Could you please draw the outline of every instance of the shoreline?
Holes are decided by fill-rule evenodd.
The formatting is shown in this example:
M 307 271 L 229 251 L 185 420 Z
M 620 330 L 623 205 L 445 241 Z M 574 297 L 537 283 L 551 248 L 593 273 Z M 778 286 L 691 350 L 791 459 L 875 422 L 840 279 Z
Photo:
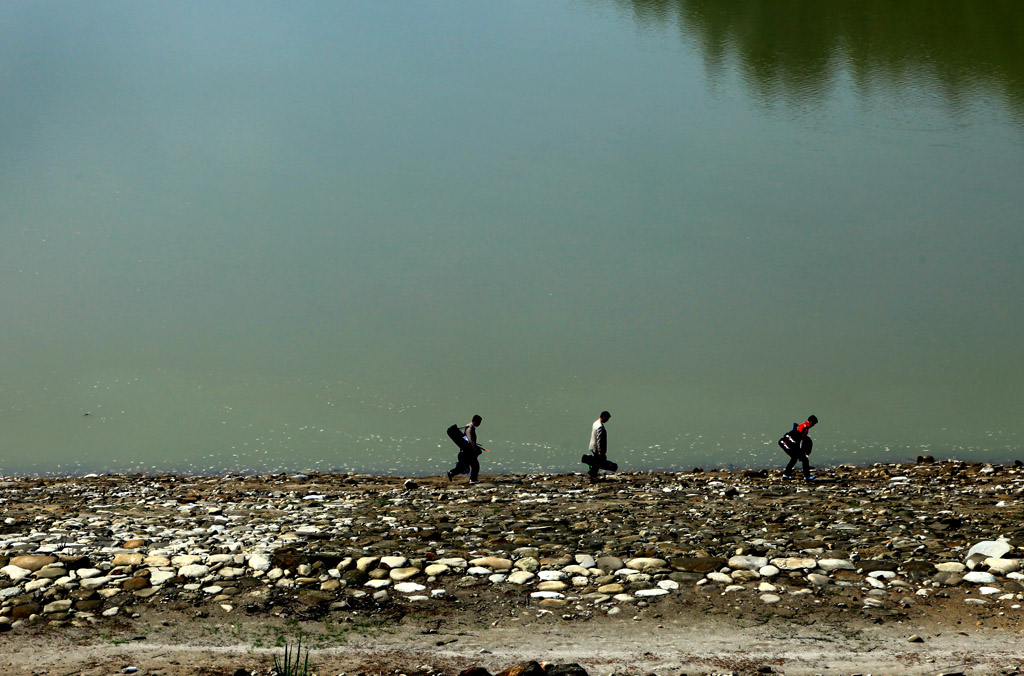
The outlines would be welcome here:
M 342 469 L 294 469 L 250 470 L 226 469 L 207 472 L 196 472 L 167 469 L 149 471 L 129 470 L 66 472 L 14 472 L 7 475 L 0 470 L 0 481 L 24 479 L 52 480 L 115 477 L 155 478 L 163 476 L 200 479 L 234 477 L 248 479 L 289 475 L 354 476 L 378 479 L 398 478 L 427 479 L 444 477 L 448 463 L 432 473 L 409 472 L 404 474 L 385 471 L 357 471 Z M 911 466 L 923 464 L 954 464 L 1005 467 L 1024 467 L 1024 461 L 1015 457 L 992 461 L 952 457 L 936 458 L 932 455 L 919 455 L 881 461 L 826 463 L 811 466 L 824 473 L 838 468 L 859 470 L 887 466 Z M 764 465 L 737 463 L 695 464 L 688 469 L 678 468 L 644 468 L 624 467 L 620 474 L 659 475 L 674 475 L 700 473 L 737 473 L 750 472 L 765 473 L 780 472 L 786 461 L 783 456 L 775 463 Z M 482 466 L 480 475 L 498 479 L 509 478 L 545 476 L 579 476 L 585 474 L 585 469 L 518 471 L 487 473 Z
M 971 674 L 1024 668 L 1024 579 L 1024 467 L 949 461 L 830 467 L 819 481 L 781 480 L 779 470 L 620 473 L 594 485 L 580 475 L 483 475 L 479 485 L 442 479 L 329 474 L 240 476 L 102 475 L 87 477 L 0 479 L 0 633 L 10 652 L 0 659 L 4 673 L 36 673 L 18 660 L 91 675 L 89 663 L 112 654 L 155 661 L 154 672 L 172 676 L 193 672 L 172 663 L 198 660 L 217 670 L 234 663 L 251 671 L 269 663 L 269 655 L 301 633 L 311 641 L 319 673 L 368 673 L 430 665 L 436 673 L 454 674 L 473 665 L 497 671 L 529 659 L 580 663 L 592 673 L 743 673 L 766 666 L 785 673 L 938 673 L 940 666 L 975 661 Z

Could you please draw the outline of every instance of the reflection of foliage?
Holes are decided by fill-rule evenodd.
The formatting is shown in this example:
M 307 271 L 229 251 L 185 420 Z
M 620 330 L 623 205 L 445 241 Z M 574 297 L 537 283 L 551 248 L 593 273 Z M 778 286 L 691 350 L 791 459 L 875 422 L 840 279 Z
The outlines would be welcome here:
M 712 76 L 733 60 L 760 98 L 793 102 L 812 101 L 823 96 L 840 73 L 848 74 L 861 92 L 868 93 L 877 88 L 898 88 L 926 79 L 937 85 L 954 106 L 980 93 L 1002 97 L 1017 116 L 1024 118 L 1024 2 L 1017 0 L 932 0 L 924 3 L 901 0 L 683 0 L 613 0 L 633 14 L 641 25 L 678 25 L 681 35 L 699 44 Z

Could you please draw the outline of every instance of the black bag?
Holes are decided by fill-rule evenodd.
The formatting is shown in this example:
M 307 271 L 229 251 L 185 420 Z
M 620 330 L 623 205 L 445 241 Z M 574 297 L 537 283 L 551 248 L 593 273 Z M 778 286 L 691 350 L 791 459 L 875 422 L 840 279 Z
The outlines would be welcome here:
M 813 442 L 810 437 L 805 434 L 801 434 L 794 429 L 781 437 L 778 441 L 778 445 L 790 456 L 810 455 L 813 447 Z
M 619 469 L 617 463 L 609 461 L 605 458 L 587 454 L 584 454 L 581 459 L 582 463 L 592 466 L 597 465 L 598 469 L 603 469 L 611 472 L 615 472 Z
M 471 454 L 479 455 L 479 452 L 465 435 L 461 428 L 454 424 L 447 429 L 447 434 L 452 441 L 457 445 L 461 453 L 463 452 Z

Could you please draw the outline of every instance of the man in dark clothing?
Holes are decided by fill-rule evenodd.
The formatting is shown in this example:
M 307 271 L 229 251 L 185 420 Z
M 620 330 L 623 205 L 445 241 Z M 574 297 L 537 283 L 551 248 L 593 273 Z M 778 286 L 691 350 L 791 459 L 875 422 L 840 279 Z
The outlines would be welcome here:
M 589 451 L 594 457 L 594 464 L 591 464 L 588 473 L 591 481 L 598 481 L 600 466 L 607 460 L 607 434 L 605 425 L 610 419 L 610 413 L 607 411 L 602 411 L 599 418 L 592 424 L 592 429 L 589 446 Z
M 477 484 L 480 467 L 478 458 L 483 450 L 477 443 L 476 429 L 482 422 L 481 416 L 475 414 L 470 422 L 462 431 L 469 443 L 466 448 L 460 448 L 456 467 L 448 472 L 447 476 L 450 482 L 455 476 L 470 472 L 470 484 Z
M 814 444 L 808 434 L 810 428 L 817 424 L 818 420 L 815 415 L 810 415 L 806 421 L 798 425 L 794 423 L 793 429 L 782 437 L 778 443 L 791 459 L 783 471 L 783 478 L 788 479 L 793 478 L 792 472 L 798 461 L 802 462 L 803 473 L 806 480 L 813 480 L 810 470 L 809 457 Z

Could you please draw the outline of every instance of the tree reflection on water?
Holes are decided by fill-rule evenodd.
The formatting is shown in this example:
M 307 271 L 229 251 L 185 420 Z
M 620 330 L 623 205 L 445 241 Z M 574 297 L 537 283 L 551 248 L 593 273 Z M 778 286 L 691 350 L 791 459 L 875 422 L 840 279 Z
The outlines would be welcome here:
M 680 37 L 699 46 L 711 79 L 718 79 L 735 66 L 755 97 L 766 102 L 813 103 L 827 97 L 840 77 L 850 77 L 859 96 L 923 86 L 943 97 L 953 109 L 968 105 L 976 98 L 994 96 L 1004 103 L 1019 124 L 1024 121 L 1024 3 L 1016 1 L 938 0 L 918 3 L 901 0 L 774 0 L 768 3 L 757 0 L 611 0 L 647 28 L 677 27 Z

